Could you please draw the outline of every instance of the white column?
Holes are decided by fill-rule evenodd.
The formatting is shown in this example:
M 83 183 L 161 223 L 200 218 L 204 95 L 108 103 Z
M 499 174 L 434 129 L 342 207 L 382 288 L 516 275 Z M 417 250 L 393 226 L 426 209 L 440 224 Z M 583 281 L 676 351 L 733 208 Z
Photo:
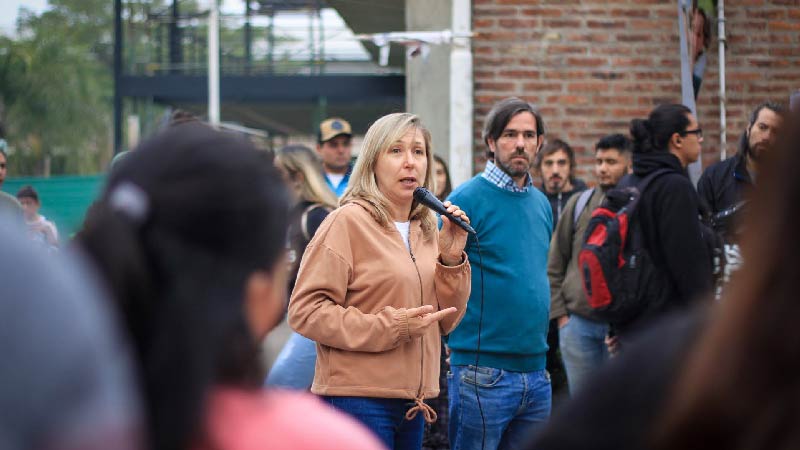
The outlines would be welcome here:
M 450 106 L 449 137 L 450 147 L 448 163 L 453 186 L 457 186 L 473 176 L 473 83 L 471 41 L 470 37 L 454 37 L 451 47 L 450 60 Z M 469 36 L 471 32 L 471 0 L 453 0 L 452 7 L 452 31 L 454 36 Z
M 219 82 L 220 78 L 219 69 L 219 6 L 217 0 L 211 0 L 211 5 L 208 20 L 208 119 L 210 124 L 216 127 L 220 121 L 220 95 Z

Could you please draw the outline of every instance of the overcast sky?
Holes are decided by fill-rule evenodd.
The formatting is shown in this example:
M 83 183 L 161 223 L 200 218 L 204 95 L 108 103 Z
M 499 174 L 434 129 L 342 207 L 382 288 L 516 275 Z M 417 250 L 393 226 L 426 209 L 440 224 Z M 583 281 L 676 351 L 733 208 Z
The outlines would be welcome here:
M 20 6 L 24 6 L 38 13 L 44 10 L 47 4 L 47 0 L 0 0 L 0 33 L 8 35 L 14 34 L 17 15 Z

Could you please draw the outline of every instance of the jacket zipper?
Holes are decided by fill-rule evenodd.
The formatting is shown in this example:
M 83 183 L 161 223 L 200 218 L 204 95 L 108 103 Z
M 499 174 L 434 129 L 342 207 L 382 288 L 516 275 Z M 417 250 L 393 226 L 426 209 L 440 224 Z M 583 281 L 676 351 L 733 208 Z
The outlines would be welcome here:
M 422 393 L 423 388 L 424 370 L 424 335 L 420 337 L 420 360 L 420 380 L 417 395 L 418 398 Z M 409 253 L 413 264 L 417 273 L 420 286 L 420 306 L 424 306 L 423 295 L 423 288 L 422 284 L 421 275 L 418 267 L 416 263 L 416 259 L 411 249 L 410 232 L 409 234 Z

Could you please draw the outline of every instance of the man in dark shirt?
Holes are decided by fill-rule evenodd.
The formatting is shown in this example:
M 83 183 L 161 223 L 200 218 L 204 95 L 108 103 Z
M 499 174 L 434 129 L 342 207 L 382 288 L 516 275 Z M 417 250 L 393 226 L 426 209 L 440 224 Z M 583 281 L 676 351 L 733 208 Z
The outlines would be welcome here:
M 542 175 L 542 184 L 541 189 L 551 203 L 554 221 L 554 229 L 569 198 L 576 193 L 585 190 L 587 186 L 583 181 L 574 177 L 574 170 L 576 166 L 574 151 L 568 143 L 560 139 L 556 139 L 544 146 L 537 156 L 535 163 L 536 170 Z
M 783 121 L 785 110 L 782 105 L 772 102 L 765 102 L 756 107 L 751 114 L 748 126 L 741 137 L 737 154 L 723 161 L 713 164 L 706 169 L 699 180 L 697 186 L 701 203 L 710 217 L 711 224 L 724 240 L 725 264 L 717 285 L 718 294 L 731 275 L 741 264 L 738 242 L 739 231 L 737 221 L 745 204 L 746 193 L 752 189 L 756 182 L 760 165 L 765 155 L 771 152 L 775 144 L 777 135 Z

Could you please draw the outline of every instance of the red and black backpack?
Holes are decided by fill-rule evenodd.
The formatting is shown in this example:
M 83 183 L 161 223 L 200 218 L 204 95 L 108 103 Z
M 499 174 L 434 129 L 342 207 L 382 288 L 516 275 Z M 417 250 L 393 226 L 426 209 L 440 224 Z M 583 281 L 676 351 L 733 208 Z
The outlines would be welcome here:
M 654 267 L 649 253 L 643 245 L 644 237 L 636 213 L 641 195 L 647 187 L 656 177 L 672 170 L 660 169 L 649 174 L 633 186 L 610 189 L 601 206 L 594 210 L 584 237 L 584 242 L 579 255 L 579 266 L 583 281 L 584 291 L 589 305 L 597 317 L 612 324 L 622 324 L 634 319 L 646 310 L 657 305 L 650 304 L 658 297 L 657 293 L 663 287 L 664 275 Z

